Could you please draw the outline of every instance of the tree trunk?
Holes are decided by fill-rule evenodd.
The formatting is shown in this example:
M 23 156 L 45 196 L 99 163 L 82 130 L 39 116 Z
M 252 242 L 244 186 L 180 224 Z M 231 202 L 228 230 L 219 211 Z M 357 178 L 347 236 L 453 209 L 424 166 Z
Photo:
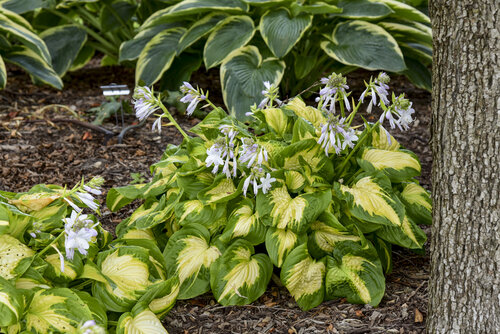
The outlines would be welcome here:
M 500 151 L 500 97 L 499 93 L 500 61 L 500 6 L 498 0 L 430 0 L 430 9 L 434 39 L 432 125 L 433 173 L 433 219 L 431 251 L 431 279 L 429 287 L 429 313 L 427 327 L 429 333 L 482 333 L 491 334 L 500 333 L 500 191 L 499 187 Z

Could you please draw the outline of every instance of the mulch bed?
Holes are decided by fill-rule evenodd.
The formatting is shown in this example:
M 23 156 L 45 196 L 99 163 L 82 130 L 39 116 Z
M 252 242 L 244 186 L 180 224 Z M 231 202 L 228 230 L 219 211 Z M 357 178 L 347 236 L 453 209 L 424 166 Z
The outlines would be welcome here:
M 85 111 L 106 102 L 99 87 L 113 82 L 134 87 L 134 69 L 118 67 L 99 68 L 95 66 L 89 66 L 64 78 L 65 87 L 63 91 L 33 85 L 25 73 L 14 67 L 8 67 L 8 87 L 0 92 L 0 190 L 17 192 L 26 191 L 38 183 L 56 184 L 72 186 L 81 180 L 82 175 L 86 179 L 99 175 L 106 179 L 104 189 L 126 185 L 132 181 L 131 173 L 140 173 L 147 181 L 149 177 L 149 166 L 158 161 L 163 151 L 169 143 L 178 144 L 183 138 L 172 128 L 164 128 L 161 135 L 151 132 L 152 120 L 144 126 L 128 133 L 120 145 L 115 136 L 109 139 L 104 134 L 68 121 L 75 118 L 74 112 L 85 121 L 91 122 L 94 116 Z M 377 308 L 360 305 L 352 305 L 343 300 L 328 301 L 307 312 L 301 311 L 284 287 L 271 282 L 267 292 L 257 301 L 248 306 L 226 307 L 218 305 L 209 293 L 191 300 L 179 301 L 162 322 L 170 333 L 296 333 L 424 333 L 428 299 L 427 288 L 429 273 L 429 258 L 394 246 L 394 271 L 385 278 L 387 283 L 385 296 Z M 430 112 L 430 93 L 416 88 L 402 77 L 397 77 L 390 83 L 396 92 L 405 92 L 414 104 L 417 120 L 408 133 L 392 133 L 404 146 L 415 152 L 421 160 L 423 170 L 419 182 L 429 190 L 432 158 L 429 144 Z M 216 102 L 221 103 L 216 70 L 208 73 L 200 73 L 194 76 L 193 83 L 210 90 L 210 95 Z M 104 208 L 100 223 L 110 231 L 123 219 L 130 215 L 139 203 L 134 203 L 113 214 Z M 363 88 L 362 82 L 371 74 L 359 70 L 347 78 L 355 96 L 359 96 Z M 121 128 L 112 116 L 103 126 L 118 133 Z M 178 116 L 179 122 L 186 130 L 197 123 L 197 119 L 188 119 Z M 125 125 L 137 122 L 132 115 L 125 115 Z M 364 115 L 370 120 L 376 120 L 374 115 Z M 423 228 L 429 236 L 431 229 Z

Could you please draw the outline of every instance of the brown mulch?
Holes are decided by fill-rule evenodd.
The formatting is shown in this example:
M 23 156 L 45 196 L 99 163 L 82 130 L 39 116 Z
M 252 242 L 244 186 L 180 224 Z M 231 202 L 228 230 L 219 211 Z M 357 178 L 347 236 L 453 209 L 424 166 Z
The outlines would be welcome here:
M 74 113 L 89 123 L 95 117 L 85 111 L 106 102 L 99 87 L 111 83 L 134 85 L 134 70 L 118 67 L 97 68 L 92 66 L 73 73 L 64 79 L 65 87 L 63 91 L 33 85 L 25 73 L 14 67 L 8 67 L 8 87 L 0 92 L 0 190 L 18 192 L 25 191 L 39 183 L 58 184 L 71 186 L 80 181 L 83 175 L 86 179 L 99 175 L 106 179 L 104 189 L 126 185 L 132 181 L 131 173 L 141 173 L 147 182 L 149 176 L 149 166 L 158 161 L 168 143 L 178 144 L 182 138 L 173 128 L 164 128 L 161 135 L 151 132 L 152 119 L 144 126 L 127 134 L 122 144 L 118 144 L 115 136 L 109 139 L 103 134 L 70 122 L 53 120 L 62 119 L 75 119 Z M 163 322 L 169 333 L 299 333 L 424 333 L 427 310 L 427 285 L 429 273 L 429 258 L 395 247 L 393 272 L 386 277 L 386 294 L 378 307 L 352 305 L 343 300 L 328 301 L 307 312 L 301 311 L 285 289 L 271 282 L 267 292 L 257 301 L 248 306 L 226 307 L 218 305 L 210 294 L 183 301 L 178 301 Z M 430 93 L 414 87 L 402 77 L 396 77 L 390 84 L 398 92 L 406 92 L 415 107 L 417 120 L 408 133 L 392 133 L 404 146 L 417 154 L 421 161 L 423 170 L 419 181 L 425 188 L 430 189 L 430 174 L 432 159 L 429 145 L 430 111 Z M 210 96 L 220 103 L 220 92 L 216 91 L 217 72 L 211 71 L 208 76 L 201 72 L 195 76 L 193 82 L 210 91 Z M 104 208 L 101 220 L 103 226 L 112 231 L 118 222 L 131 214 L 137 203 L 114 214 Z M 361 93 L 363 79 L 367 79 L 368 73 L 359 71 L 347 76 L 355 97 Z M 103 126 L 118 133 L 122 125 L 112 117 Z M 197 120 L 178 117 L 182 126 L 187 129 L 195 124 Z M 132 115 L 125 115 L 125 126 L 137 122 Z M 53 105 L 65 105 L 71 110 Z

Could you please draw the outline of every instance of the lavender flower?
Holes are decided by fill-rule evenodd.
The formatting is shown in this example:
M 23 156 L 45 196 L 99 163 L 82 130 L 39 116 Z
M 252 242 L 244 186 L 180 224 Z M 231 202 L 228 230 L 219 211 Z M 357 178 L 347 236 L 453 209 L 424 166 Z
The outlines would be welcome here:
M 335 114 L 335 104 L 338 98 L 343 99 L 345 107 L 350 112 L 351 108 L 348 98 L 348 94 L 345 90 L 350 88 L 346 83 L 346 79 L 340 74 L 332 73 L 329 77 L 321 78 L 321 83 L 325 85 L 319 92 L 320 96 L 316 98 L 316 102 L 318 102 L 321 107 L 321 109 L 327 111 L 332 114 Z
M 266 89 L 261 92 L 264 97 L 264 98 L 259 104 L 257 108 L 262 109 L 266 107 L 272 107 L 273 103 L 273 101 L 276 101 L 279 105 L 283 102 L 282 101 L 278 99 L 278 92 L 279 88 L 274 83 L 272 84 L 268 81 L 263 82 L 263 83 Z
M 75 194 L 78 199 L 88 207 L 92 210 L 96 212 L 99 210 L 99 204 L 97 201 L 91 194 L 87 193 L 80 192 L 76 192 Z
M 260 187 L 258 184 L 258 178 L 263 172 L 262 168 L 257 167 L 253 167 L 250 173 L 250 174 L 245 180 L 242 188 L 244 196 L 246 196 L 247 190 L 251 183 L 253 187 L 254 196 L 255 194 L 256 196 Z
M 159 109 L 157 101 L 152 91 L 146 86 L 136 87 L 134 93 L 133 99 L 134 108 L 136 112 L 136 117 L 141 121 L 148 117 L 157 110 Z
M 215 175 L 218 171 L 219 166 L 223 165 L 222 171 L 226 176 L 227 178 L 236 177 L 237 171 L 237 153 L 235 147 L 235 138 L 238 133 L 231 125 L 221 125 L 219 128 L 224 137 L 219 137 L 216 141 L 207 151 L 207 157 L 205 161 L 207 167 L 214 165 L 212 172 Z M 232 171 L 231 173 L 230 166 L 232 163 Z
M 90 219 L 88 215 L 85 215 L 72 211 L 71 216 L 68 218 L 61 219 L 65 222 L 65 239 L 66 257 L 71 260 L 74 258 L 74 250 L 77 249 L 83 255 L 87 255 L 87 250 L 92 239 L 97 236 L 97 232 L 95 229 L 96 224 Z
M 244 163 L 248 161 L 247 168 L 250 168 L 255 162 L 257 166 L 261 166 L 264 161 L 267 162 L 268 158 L 268 154 L 265 148 L 261 147 L 250 138 L 243 138 L 242 140 L 243 144 L 240 153 L 240 162 Z
M 183 84 L 180 88 L 181 92 L 186 95 L 179 100 L 184 103 L 189 103 L 188 108 L 187 106 L 186 112 L 188 116 L 192 115 L 192 114 L 196 108 L 199 102 L 205 100 L 207 97 L 198 89 L 194 89 L 194 88 L 191 84 L 187 82 L 183 82 Z
M 262 191 L 265 194 L 270 190 L 272 186 L 271 184 L 276 181 L 276 178 L 272 178 L 270 175 L 270 173 L 267 173 L 265 178 L 263 177 L 260 178 Z
M 345 122 L 345 118 L 340 118 L 331 114 L 329 114 L 328 118 L 326 123 L 321 125 L 321 134 L 318 142 L 325 151 L 325 154 L 328 156 L 329 149 L 333 147 L 337 155 L 344 149 L 348 146 L 352 148 L 354 145 L 354 141 L 358 140 L 358 137 L 355 133 Z
M 365 97 L 371 96 L 371 100 L 367 108 L 367 112 L 371 113 L 373 106 L 377 105 L 377 95 L 381 101 L 387 106 L 389 103 L 387 96 L 389 95 L 388 91 L 389 87 L 387 84 L 390 80 L 390 78 L 385 72 L 381 72 L 378 76 L 373 82 L 370 79 L 370 83 L 365 87 L 367 87 L 360 97 L 359 100 L 363 103 Z
M 397 126 L 401 131 L 409 130 L 409 124 L 413 122 L 412 114 L 416 111 L 412 108 L 412 103 L 408 99 L 404 98 L 404 94 L 402 94 L 396 98 L 393 94 L 392 104 L 384 111 L 380 117 L 380 124 L 383 124 L 384 120 L 387 119 L 392 129 L 393 129 Z

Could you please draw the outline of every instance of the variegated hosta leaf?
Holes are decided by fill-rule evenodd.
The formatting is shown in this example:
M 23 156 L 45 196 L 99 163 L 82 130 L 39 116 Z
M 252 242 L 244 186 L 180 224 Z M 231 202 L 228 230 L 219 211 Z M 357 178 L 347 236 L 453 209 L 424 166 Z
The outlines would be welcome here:
M 0 235 L 0 277 L 9 280 L 16 277 L 15 269 L 23 259 L 33 256 L 35 254 L 33 250 L 26 246 L 17 239 L 8 234 Z
M 24 309 L 24 302 L 23 295 L 8 281 L 0 276 L 0 327 L 10 326 L 18 322 L 22 316 Z
M 264 224 L 281 229 L 289 229 L 295 232 L 300 233 L 305 232 L 308 228 L 311 222 L 315 220 L 328 206 L 331 199 L 331 194 L 330 190 L 305 193 L 292 198 L 288 191 L 287 187 L 284 183 L 280 186 L 278 183 L 275 187 L 266 194 L 259 193 L 257 197 L 257 209 L 260 217 L 262 217 Z
M 262 37 L 270 49 L 277 58 L 283 58 L 303 36 L 307 29 L 311 26 L 313 16 L 305 13 L 301 13 L 297 15 L 291 15 L 287 8 L 281 7 L 283 8 L 273 9 L 268 11 L 262 16 L 259 27 Z
M 413 220 L 406 215 L 404 218 L 401 226 L 394 227 L 390 226 L 384 226 L 380 229 L 375 232 L 377 236 L 389 242 L 406 248 L 415 249 L 421 249 L 426 241 L 427 239 L 426 233 L 422 231 L 419 226 L 414 223 Z
M 419 185 L 415 183 L 402 183 L 402 189 L 400 198 L 405 206 L 407 214 L 415 223 L 419 224 L 423 224 L 430 225 L 432 221 L 432 202 L 429 193 L 423 188 Z
M 148 308 L 141 305 L 139 307 L 135 307 L 133 311 L 124 313 L 119 318 L 116 330 L 116 334 L 168 334 L 161 322 L 155 314 Z
M 217 138 L 220 134 L 219 125 L 220 121 L 228 115 L 220 108 L 216 108 L 206 115 L 204 119 L 192 128 L 191 127 L 190 132 L 197 134 L 201 138 L 206 141 L 213 140 Z
M 299 172 L 295 171 L 285 171 L 284 173 L 285 179 L 285 183 L 289 191 L 294 192 L 298 192 L 302 190 L 306 185 L 306 180 L 304 176 Z
M 134 185 L 130 185 L 122 187 L 114 188 L 110 189 L 107 194 L 106 199 L 106 205 L 110 211 L 115 212 L 124 206 L 130 203 L 135 199 L 140 198 L 142 193 L 141 189 L 145 184 L 136 184 Z
M 282 229 L 271 227 L 269 227 L 266 234 L 266 238 L 265 243 L 267 252 L 273 264 L 278 267 L 281 267 L 289 253 L 298 245 L 306 242 L 307 238 L 306 233 L 297 234 L 291 230 L 287 229 Z
M 320 305 L 324 298 L 325 290 L 324 278 L 326 270 L 325 266 L 326 258 L 319 261 L 314 260 L 308 253 L 307 244 L 305 243 L 296 248 L 289 254 L 284 263 L 280 274 L 282 282 L 289 291 L 301 309 L 306 311 Z
M 215 222 L 224 217 L 226 212 L 225 205 L 221 204 L 205 204 L 199 200 L 187 200 L 189 201 L 184 201 L 177 204 L 175 210 L 175 214 L 178 224 L 182 226 L 193 224 L 201 224 L 210 230 L 211 234 L 219 229 L 219 226 Z
M 108 318 L 105 309 L 102 305 L 97 299 L 93 297 L 88 293 L 84 291 L 80 291 L 73 289 L 72 291 L 76 293 L 81 300 L 86 304 L 92 314 L 92 317 L 95 321 L 97 325 L 107 329 Z
M 26 328 L 29 332 L 42 334 L 51 332 L 64 333 L 75 333 L 79 324 L 93 319 L 92 314 L 88 307 L 75 292 L 66 288 L 54 288 L 45 290 L 39 290 L 35 293 L 25 314 Z
M 381 264 L 376 251 L 372 245 L 364 239 L 362 245 L 355 243 L 348 242 L 340 244 L 334 250 L 332 256 L 327 256 L 326 295 L 328 299 L 340 298 L 345 297 L 349 303 L 369 304 L 373 306 L 377 306 L 382 298 L 385 290 L 385 280 Z
M 175 276 L 167 280 L 158 283 L 153 292 L 152 297 L 147 300 L 150 310 L 156 314 L 161 318 L 174 306 L 178 296 L 180 289 L 180 283 L 178 277 Z M 148 291 L 141 300 L 150 296 L 145 296 L 150 292 Z
M 258 111 L 263 114 L 265 122 L 270 131 L 276 133 L 279 137 L 283 138 L 287 131 L 288 127 L 288 118 L 286 114 L 279 108 L 269 108 Z
M 400 149 L 400 145 L 396 139 L 386 130 L 379 126 L 376 130 L 372 132 L 372 141 L 371 146 L 383 150 L 396 151 Z
M 410 179 L 421 174 L 421 167 L 418 158 L 413 152 L 406 150 L 385 150 L 374 148 L 365 148 L 360 151 L 357 161 L 361 168 L 367 172 L 380 171 L 387 175 L 392 182 L 399 182 Z
M 288 170 L 300 171 L 302 167 L 301 160 L 302 159 L 310 165 L 314 172 L 317 172 L 322 169 L 329 159 L 324 154 L 323 150 L 317 143 L 315 139 L 307 139 L 292 144 L 280 151 L 279 155 L 276 159 L 278 166 L 276 166 Z
M 210 287 L 209 269 L 216 259 L 221 256 L 221 249 L 214 245 L 210 245 L 210 233 L 204 226 L 197 224 L 190 224 L 172 235 L 167 244 L 163 253 L 166 261 L 168 277 L 172 277 L 177 276 L 181 285 L 178 299 L 187 299 L 195 297 L 209 291 Z
M 306 105 L 300 97 L 295 97 L 289 102 L 284 107 L 293 111 L 297 116 L 302 118 L 310 122 L 313 126 L 318 127 L 322 124 L 326 122 L 326 119 L 320 110 L 310 106 L 306 106 Z
M 316 128 L 307 120 L 301 117 L 298 117 L 294 124 L 293 131 L 292 143 L 294 143 L 307 139 L 314 139 L 316 136 Z
M 226 225 L 223 233 L 220 238 L 223 242 L 227 243 L 234 239 L 239 238 L 245 239 L 253 245 L 258 245 L 264 241 L 267 228 L 261 221 L 255 207 L 255 201 L 249 198 L 245 198 L 236 205 L 231 214 Z
M 152 283 L 150 276 L 149 268 L 151 265 L 148 251 L 142 247 L 132 246 L 124 246 L 119 248 L 99 253 L 97 259 L 97 265 L 101 273 L 107 280 L 105 283 L 97 281 L 94 282 L 92 288 L 93 296 L 99 299 L 108 310 L 116 312 L 125 312 L 131 309 L 135 303 Z
M 351 187 L 343 185 L 334 184 L 334 190 L 336 194 L 340 199 L 347 200 L 349 213 L 359 219 L 378 224 L 382 224 L 392 226 L 401 226 L 404 218 L 405 210 L 403 205 L 397 197 L 392 193 L 391 182 L 382 172 L 368 174 L 364 173 L 359 175 L 354 183 Z
M 214 179 L 213 184 L 203 190 L 198 194 L 198 198 L 204 203 L 208 204 L 217 203 L 221 203 L 226 202 L 238 196 L 241 192 L 236 188 L 232 179 L 228 178 L 224 175 L 220 175 Z
M 67 283 L 72 281 L 76 279 L 83 271 L 83 265 L 82 260 L 80 255 L 76 252 L 72 261 L 64 257 L 64 270 L 65 271 L 61 272 L 61 264 L 60 257 L 58 253 L 54 253 L 47 256 L 44 259 L 48 264 L 44 274 L 45 277 L 54 282 L 61 283 Z
M 332 213 L 325 211 L 318 219 L 311 224 L 311 233 L 309 234 L 308 245 L 309 252 L 314 258 L 319 259 L 331 253 L 338 243 L 341 243 L 347 241 L 356 242 L 360 242 L 361 240 L 358 236 L 354 235 L 344 227 Z
M 135 225 L 137 221 L 139 221 L 142 217 L 146 217 L 153 212 L 157 211 L 157 208 L 164 206 L 166 201 L 162 197 L 162 200 L 158 201 L 155 199 L 150 199 L 148 200 L 138 208 L 134 211 L 132 215 L 121 222 L 116 228 L 116 235 L 120 238 L 131 229 L 135 229 Z
M 9 203 L 17 206 L 20 210 L 25 212 L 38 211 L 44 208 L 57 199 L 61 197 L 61 195 L 56 193 L 39 192 L 37 193 L 31 193 L 25 194 L 14 200 L 10 200 Z
M 267 255 L 263 254 L 254 254 L 254 247 L 246 240 L 239 239 L 234 242 L 214 264 L 211 268 L 210 273 L 210 280 L 212 292 L 217 300 L 221 305 L 246 305 L 258 299 L 265 291 L 272 274 L 272 265 Z
M 371 240 L 378 254 L 378 256 L 381 262 L 384 274 L 390 274 L 392 271 L 392 263 L 393 265 L 392 256 L 392 245 L 388 242 L 380 238 L 375 235 L 371 239 Z

